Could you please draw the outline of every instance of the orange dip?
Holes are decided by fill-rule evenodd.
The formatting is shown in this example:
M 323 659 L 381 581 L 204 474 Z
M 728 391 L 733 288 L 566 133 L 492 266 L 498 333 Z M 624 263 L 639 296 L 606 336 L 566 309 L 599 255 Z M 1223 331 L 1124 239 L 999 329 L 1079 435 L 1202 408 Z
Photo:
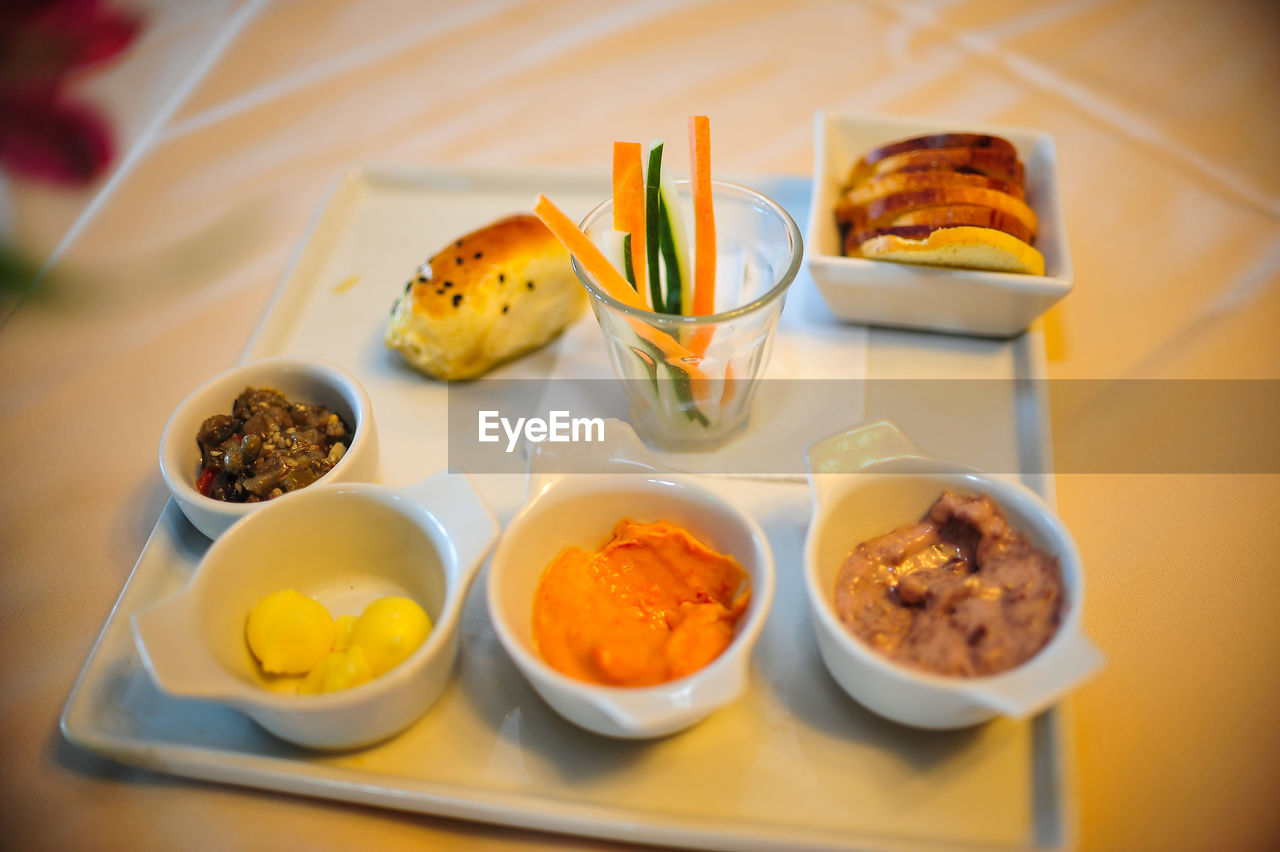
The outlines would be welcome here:
M 713 551 L 683 529 L 669 522 L 637 523 L 624 519 L 615 527 L 612 539 L 594 554 L 575 547 L 565 549 L 546 567 L 536 590 L 533 607 L 533 638 L 539 654 L 554 668 L 576 679 L 614 686 L 646 686 L 684 677 L 711 662 L 731 643 L 736 623 L 750 600 L 750 582 L 746 573 L 734 557 Z

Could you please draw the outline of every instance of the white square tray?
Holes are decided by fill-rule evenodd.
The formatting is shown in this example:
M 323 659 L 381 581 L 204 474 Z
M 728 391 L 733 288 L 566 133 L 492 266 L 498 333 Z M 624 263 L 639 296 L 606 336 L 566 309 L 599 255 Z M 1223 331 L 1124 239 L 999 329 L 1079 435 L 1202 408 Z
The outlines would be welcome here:
M 336 754 L 310 753 L 274 739 L 234 710 L 164 696 L 145 677 L 129 629 L 129 615 L 185 585 L 209 543 L 168 503 L 67 702 L 60 724 L 68 741 L 119 761 L 189 777 L 438 815 L 639 842 L 731 849 L 1057 849 L 1072 846 L 1074 830 L 1069 712 L 1062 704 L 1029 721 L 1003 720 L 960 733 L 923 733 L 880 720 L 845 697 L 823 668 L 807 618 L 799 571 L 810 497 L 801 483 L 708 479 L 754 513 L 771 540 L 780 572 L 775 604 L 754 656 L 753 687 L 744 699 L 683 734 L 649 743 L 617 742 L 587 734 L 559 718 L 526 685 L 498 645 L 484 612 L 482 573 L 466 605 L 458 670 L 442 698 L 421 721 L 397 738 L 365 750 Z M 359 170 L 344 179 L 300 248 L 245 356 L 285 353 L 328 357 L 360 374 L 373 398 L 383 444 L 382 481 L 409 483 L 445 466 L 445 389 L 407 370 L 380 342 L 387 310 L 412 269 L 441 244 L 502 214 L 528 208 L 542 191 L 572 214 L 582 214 L 608 191 L 604 177 L 558 173 L 397 171 Z M 867 416 L 892 416 L 927 449 L 1015 472 L 1052 500 L 1045 407 L 1036 385 L 1009 382 L 1043 376 L 1043 343 L 1035 333 L 1004 342 L 878 330 L 871 332 L 834 321 L 803 274 L 793 287 L 780 336 L 830 348 L 874 378 L 993 379 L 1006 390 L 991 410 L 980 441 L 960 441 L 932 411 L 903 402 L 896 382 L 867 384 Z M 554 345 L 513 365 L 515 375 L 545 375 L 565 349 L 597 347 L 600 376 L 608 376 L 596 324 L 587 316 Z M 501 520 L 508 519 L 524 497 L 523 477 L 481 474 L 475 480 Z M 750 178 L 802 222 L 810 200 L 805 179 Z

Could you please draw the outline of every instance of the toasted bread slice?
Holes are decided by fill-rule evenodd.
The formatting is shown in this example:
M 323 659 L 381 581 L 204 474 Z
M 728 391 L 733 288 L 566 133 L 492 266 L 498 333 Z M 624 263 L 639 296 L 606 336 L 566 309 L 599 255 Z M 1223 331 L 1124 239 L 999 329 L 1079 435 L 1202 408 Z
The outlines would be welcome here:
M 931 134 L 908 138 L 883 145 L 869 151 L 862 159 L 869 164 L 874 164 L 890 156 L 913 150 L 945 148 L 983 148 L 1007 151 L 1016 154 L 1016 149 L 1011 142 L 999 136 L 961 132 L 950 132 L 946 133 Z
M 999 230 L 967 226 L 936 229 L 920 239 L 893 234 L 883 234 L 861 242 L 853 256 L 904 263 L 925 264 L 1039 275 L 1043 275 L 1045 267 L 1043 255 L 1027 243 Z
M 1025 170 L 1016 152 L 987 148 L 961 148 L 919 149 L 886 157 L 873 164 L 859 159 L 849 174 L 847 186 L 856 186 L 866 180 L 897 172 L 937 170 L 948 170 L 966 173 L 982 174 L 1011 182 L 1021 186 L 1025 184 Z
M 1020 200 L 1025 200 L 1025 191 L 1020 185 L 1000 179 L 978 174 L 963 173 L 949 170 L 924 170 L 892 173 L 871 179 L 848 190 L 842 199 L 842 203 L 859 205 L 896 193 L 920 190 L 937 187 L 968 186 L 984 187 L 1004 192 Z
M 1026 203 L 1004 192 L 984 187 L 959 185 L 929 188 L 892 194 L 860 205 L 841 203 L 837 205 L 836 214 L 839 226 L 858 231 L 888 226 L 893 220 L 908 212 L 936 208 L 969 205 L 987 207 L 1011 215 L 1025 225 L 1034 240 L 1038 225 L 1036 214 Z
M 970 226 L 995 229 L 1009 234 L 1029 244 L 1032 238 L 1030 229 L 1017 217 L 1003 211 L 978 205 L 955 205 L 944 207 L 932 207 L 921 210 L 910 210 L 892 219 L 883 226 L 848 231 L 844 242 L 846 254 L 852 254 L 862 242 L 883 234 L 890 234 L 917 239 L 927 237 L 932 231 L 942 228 L 960 226 Z

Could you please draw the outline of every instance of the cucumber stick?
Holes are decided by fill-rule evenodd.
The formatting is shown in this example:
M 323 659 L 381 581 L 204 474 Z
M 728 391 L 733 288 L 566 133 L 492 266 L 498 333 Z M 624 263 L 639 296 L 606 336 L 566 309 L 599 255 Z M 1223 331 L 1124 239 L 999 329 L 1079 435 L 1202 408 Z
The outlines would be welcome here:
M 660 178 L 662 172 L 661 163 L 663 144 L 659 141 L 651 144 L 645 174 L 646 255 L 651 301 L 654 311 L 663 312 L 665 303 L 662 293 L 660 264 L 661 238 L 662 228 Z
M 650 290 L 655 311 L 678 315 L 690 313 L 692 305 L 692 292 L 690 272 L 689 238 L 672 171 L 662 166 L 663 143 L 659 139 L 650 144 L 645 180 L 646 192 L 646 245 Z
M 623 265 L 622 267 L 624 275 L 627 280 L 638 292 L 643 293 L 640 287 L 637 283 L 633 261 L 632 250 L 632 240 L 630 234 L 624 234 L 622 243 Z
M 629 235 L 613 229 L 603 229 L 596 240 L 598 247 L 612 265 L 621 270 L 628 257 L 628 250 L 627 246 Z M 633 284 L 632 275 L 627 275 L 628 279 Z
M 663 169 L 660 175 L 660 192 L 662 203 L 663 225 L 663 241 L 662 250 L 666 267 L 666 313 L 690 315 L 692 311 L 693 284 L 691 275 L 689 235 L 686 229 L 682 206 L 676 191 L 676 185 L 674 177 L 669 169 Z

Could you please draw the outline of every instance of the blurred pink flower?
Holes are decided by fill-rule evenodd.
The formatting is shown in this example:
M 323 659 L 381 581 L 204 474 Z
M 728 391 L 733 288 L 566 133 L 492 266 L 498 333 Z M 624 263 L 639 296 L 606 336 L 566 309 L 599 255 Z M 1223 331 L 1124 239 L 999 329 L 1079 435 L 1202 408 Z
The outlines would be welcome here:
M 136 38 L 141 20 L 133 14 L 107 8 L 101 0 L 3 0 L 0 4 L 0 165 L 17 175 L 68 185 L 88 184 L 102 173 L 114 155 L 108 122 L 94 108 L 71 97 L 65 90 L 70 75 L 117 56 Z

